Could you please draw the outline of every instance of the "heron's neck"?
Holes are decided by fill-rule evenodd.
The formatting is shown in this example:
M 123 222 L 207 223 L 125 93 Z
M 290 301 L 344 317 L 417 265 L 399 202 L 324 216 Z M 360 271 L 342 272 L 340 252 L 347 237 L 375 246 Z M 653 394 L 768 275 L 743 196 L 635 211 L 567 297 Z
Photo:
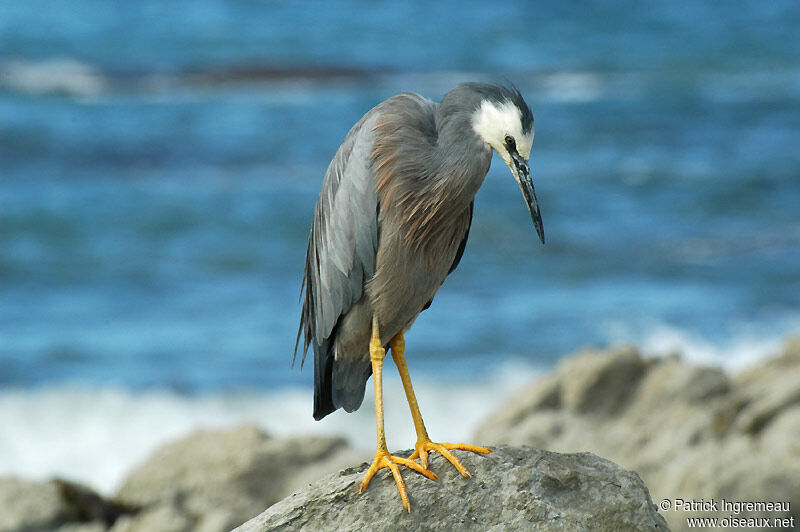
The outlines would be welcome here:
M 437 115 L 438 137 L 435 153 L 437 172 L 436 186 L 450 201 L 460 205 L 467 206 L 472 202 L 489 169 L 492 154 L 491 149 L 474 131 L 468 115 L 465 113 L 442 118 Z

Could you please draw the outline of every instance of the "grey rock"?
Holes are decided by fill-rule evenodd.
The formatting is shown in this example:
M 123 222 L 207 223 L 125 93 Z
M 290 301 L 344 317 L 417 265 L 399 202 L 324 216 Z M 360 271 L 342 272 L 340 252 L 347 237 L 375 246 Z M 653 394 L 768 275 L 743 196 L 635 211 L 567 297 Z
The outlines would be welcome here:
M 176 505 L 171 503 L 165 503 L 152 506 L 143 510 L 134 516 L 126 516 L 116 521 L 111 529 L 111 532 L 149 532 L 153 531 L 166 532 L 189 532 L 195 529 L 195 520 L 186 515 L 184 511 Z
M 741 389 L 742 401 L 745 403 L 735 422 L 735 428 L 746 433 L 757 434 L 768 428 L 769 424 L 788 411 L 800 407 L 800 338 L 789 342 L 780 356 L 770 360 L 735 377 L 733 382 Z
M 732 377 L 719 369 L 688 364 L 676 356 L 647 359 L 631 348 L 614 349 L 604 352 L 587 352 L 565 359 L 555 371 L 518 392 L 479 427 L 474 441 L 491 444 L 533 445 L 561 452 L 591 451 L 640 473 L 657 502 L 663 499 L 791 502 L 792 511 L 783 513 L 744 512 L 736 516 L 793 517 L 800 523 L 800 352 L 800 339 L 789 342 L 781 355 Z M 687 517 L 728 517 L 732 512 L 680 512 L 673 510 L 664 514 L 673 530 L 688 530 Z
M 161 447 L 148 460 L 129 475 L 116 495 L 116 500 L 124 504 L 144 509 L 139 516 L 115 523 L 115 531 L 131 531 L 175 532 L 185 530 L 201 530 L 205 532 L 223 532 L 237 526 L 314 478 L 362 461 L 366 456 L 349 448 L 344 439 L 319 437 L 273 438 L 255 427 L 244 426 L 235 429 L 219 431 L 200 431 L 181 440 Z
M 218 431 L 201 431 L 162 447 L 142 465 L 130 474 L 114 500 L 107 500 L 81 485 L 57 479 L 44 482 L 33 482 L 10 477 L 0 479 L 0 532 L 58 531 L 67 532 L 224 532 L 242 523 L 311 480 L 364 460 L 367 456 L 348 447 L 343 439 L 316 437 L 272 438 L 255 427 L 240 427 L 235 429 Z
M 69 511 L 61 498 L 56 482 L 35 482 L 12 477 L 2 477 L 0 481 L 0 531 L 5 532 L 54 528 L 67 521 Z
M 589 530 L 667 530 L 666 524 L 653 505 L 647 490 L 639 476 L 590 453 L 559 454 L 526 447 L 499 447 L 487 456 L 455 451 L 473 476 L 465 479 L 437 453 L 432 456 L 431 467 L 441 479 L 437 482 L 407 470 L 402 470 L 411 502 L 411 513 L 403 508 L 394 480 L 386 470 L 375 475 L 365 493 L 360 494 L 359 489 L 367 464 L 320 479 L 276 504 L 238 528 L 236 532 L 307 530 L 322 531 L 472 530 L 481 531 L 524 530 L 560 531 Z
M 88 488 L 78 484 L 58 479 L 41 482 L 25 480 L 14 477 L 1 477 L 0 482 L 0 532 L 47 530 L 58 530 L 62 532 L 88 532 L 107 529 L 107 525 L 129 510 L 119 505 L 105 500 Z
M 93 522 L 71 522 L 58 527 L 57 532 L 106 532 L 108 529 L 106 523 L 95 521 Z
M 624 406 L 629 396 L 635 390 L 628 384 L 638 381 L 647 368 L 647 362 L 640 357 L 634 348 L 622 348 L 609 357 L 596 357 L 592 351 L 574 358 L 567 359 L 561 364 L 562 372 L 568 377 L 560 381 L 561 393 L 561 403 L 569 410 L 590 414 L 612 414 Z

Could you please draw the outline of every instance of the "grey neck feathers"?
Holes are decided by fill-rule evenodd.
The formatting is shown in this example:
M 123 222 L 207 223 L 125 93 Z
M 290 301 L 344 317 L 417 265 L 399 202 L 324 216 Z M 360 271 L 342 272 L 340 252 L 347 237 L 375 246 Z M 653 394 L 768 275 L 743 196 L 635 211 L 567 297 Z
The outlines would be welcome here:
M 445 99 L 435 113 L 438 137 L 433 156 L 437 171 L 433 184 L 447 201 L 461 205 L 450 205 L 451 208 L 457 206 L 468 207 L 480 187 L 489 168 L 491 157 L 491 148 L 477 135 L 472 126 L 472 118 L 474 110 L 468 107 L 453 108 Z
M 387 101 L 382 114 L 375 127 L 376 135 L 373 158 L 379 200 L 383 206 L 380 216 L 384 220 L 383 231 L 397 230 L 411 250 L 435 257 L 435 250 L 449 248 L 455 238 L 456 247 L 469 220 L 469 207 L 488 170 L 492 151 L 473 130 L 471 121 L 476 105 L 475 99 L 456 94 L 454 98 L 451 90 L 437 107 L 420 105 L 420 99 L 409 95 Z
M 437 133 L 436 145 L 431 154 L 431 165 L 434 169 L 417 192 L 414 207 L 405 212 L 406 241 L 413 250 L 420 252 L 433 263 L 440 251 L 458 245 L 468 227 L 470 206 L 488 171 L 491 158 L 491 149 L 472 129 L 472 110 L 462 109 L 449 110 L 440 104 L 435 116 Z

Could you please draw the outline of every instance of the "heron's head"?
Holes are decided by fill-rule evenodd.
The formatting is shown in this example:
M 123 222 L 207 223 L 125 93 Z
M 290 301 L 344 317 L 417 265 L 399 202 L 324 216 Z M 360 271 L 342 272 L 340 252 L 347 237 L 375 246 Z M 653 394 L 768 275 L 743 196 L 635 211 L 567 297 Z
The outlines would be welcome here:
M 481 96 L 480 102 L 472 117 L 472 126 L 479 137 L 500 155 L 510 169 L 521 189 L 541 241 L 545 242 L 542 220 L 531 176 L 529 162 L 534 134 L 534 124 L 533 115 L 518 90 L 499 86 L 484 84 L 475 84 L 474 88 Z

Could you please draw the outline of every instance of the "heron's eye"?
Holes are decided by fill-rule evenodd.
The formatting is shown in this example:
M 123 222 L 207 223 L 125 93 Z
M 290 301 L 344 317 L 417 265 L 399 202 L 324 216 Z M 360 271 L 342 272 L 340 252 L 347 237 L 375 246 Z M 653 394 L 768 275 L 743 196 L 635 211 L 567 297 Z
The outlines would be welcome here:
M 515 141 L 513 137 L 509 135 L 508 134 L 505 138 L 505 142 L 506 146 L 509 151 L 514 151 L 516 150 L 516 146 Z

